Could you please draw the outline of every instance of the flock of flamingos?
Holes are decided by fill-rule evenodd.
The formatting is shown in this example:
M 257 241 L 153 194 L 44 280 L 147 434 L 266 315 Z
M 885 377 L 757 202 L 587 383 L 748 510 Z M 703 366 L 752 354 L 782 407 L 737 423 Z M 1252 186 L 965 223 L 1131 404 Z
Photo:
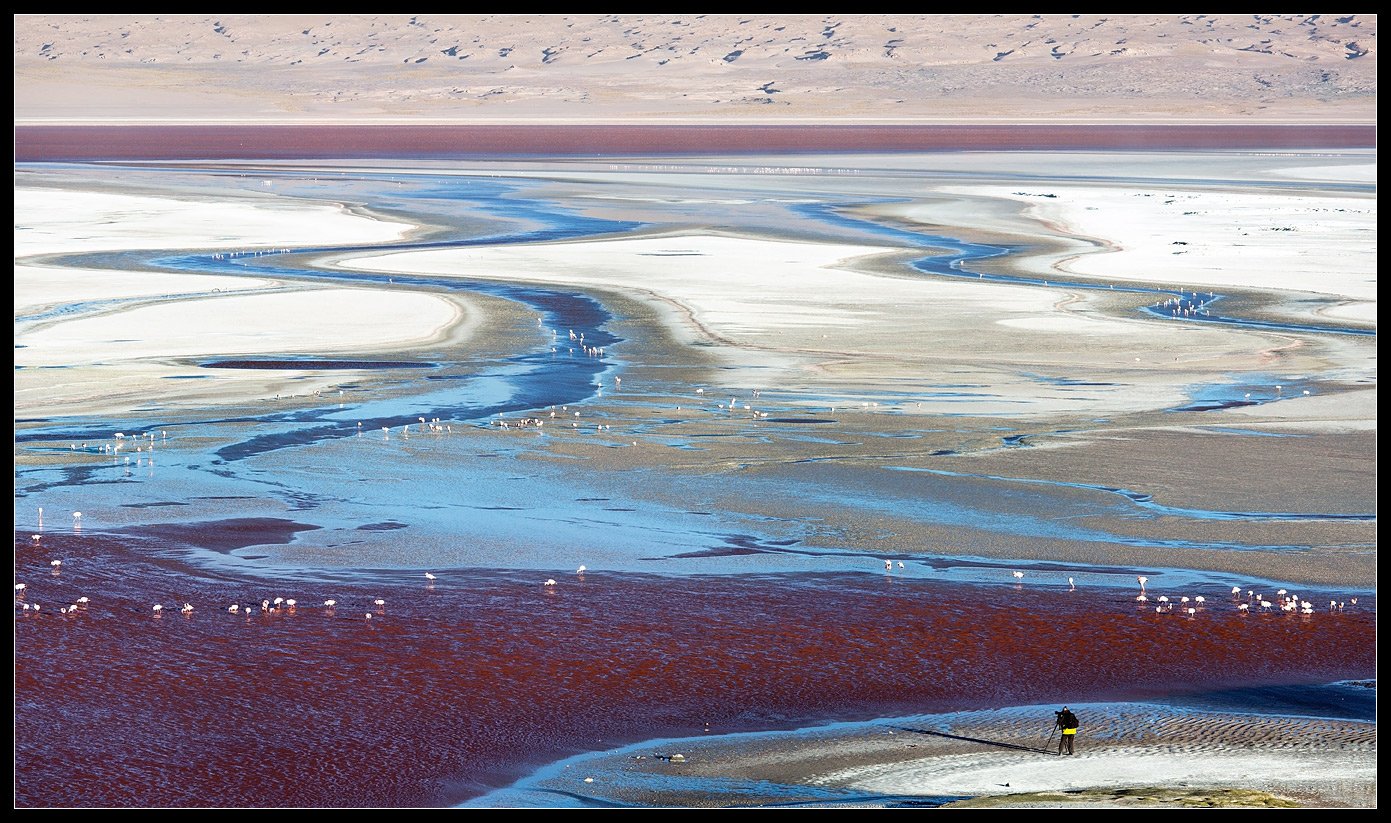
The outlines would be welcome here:
M 1241 586 L 1233 586 L 1230 591 L 1230 599 L 1238 614 L 1245 615 L 1256 609 L 1270 613 L 1277 607 L 1284 613 L 1314 614 L 1316 609 L 1312 602 L 1281 587 L 1268 600 L 1266 594 L 1248 588 L 1244 594 Z M 1154 612 L 1158 614 L 1179 613 L 1193 619 L 1201 611 L 1206 609 L 1208 600 L 1204 595 L 1170 597 L 1162 594 L 1151 598 L 1147 589 L 1148 577 L 1141 575 L 1136 578 L 1141 590 L 1135 600 L 1143 610 L 1152 599 L 1155 603 Z M 260 600 L 259 612 L 265 615 L 295 614 L 300 605 L 296 599 L 277 596 Z M 14 585 L 16 604 L 28 617 L 41 613 L 41 604 L 27 600 L 28 584 L 17 581 Z M 88 596 L 81 596 L 71 604 L 60 607 L 57 612 L 64 616 L 73 615 L 87 610 L 92 603 Z M 385 615 L 386 600 L 377 597 L 370 604 L 373 608 L 362 612 L 364 621 Z M 234 603 L 225 608 L 228 613 L 249 617 L 257 610 L 256 606 Z M 1327 607 L 1328 612 L 1339 612 L 1349 605 L 1356 607 L 1359 599 L 1353 597 L 1346 601 L 1330 600 Z M 337 599 L 327 599 L 321 602 L 327 616 L 336 616 Z M 49 563 L 53 576 L 62 574 L 65 561 L 53 558 Z M 191 616 L 196 608 L 190 603 L 186 602 L 176 608 L 186 617 Z M 540 585 L 551 593 L 560 585 L 556 579 L 548 578 Z M 159 618 L 167 607 L 162 602 L 151 605 L 151 615 Z M 81 532 L 82 512 L 72 512 L 74 532 Z M 438 575 L 425 571 L 426 586 L 433 587 Z M 1012 571 L 1016 586 L 1022 586 L 1025 572 Z M 582 565 L 574 572 L 582 581 L 588 568 Z M 35 534 L 30 537 L 35 548 L 41 545 L 41 535 Z M 1076 590 L 1074 577 L 1067 577 L 1070 592 Z M 884 561 L 886 572 L 893 572 L 893 561 Z M 39 526 L 43 525 L 43 508 L 38 508 Z M 903 562 L 898 561 L 898 569 L 905 569 Z

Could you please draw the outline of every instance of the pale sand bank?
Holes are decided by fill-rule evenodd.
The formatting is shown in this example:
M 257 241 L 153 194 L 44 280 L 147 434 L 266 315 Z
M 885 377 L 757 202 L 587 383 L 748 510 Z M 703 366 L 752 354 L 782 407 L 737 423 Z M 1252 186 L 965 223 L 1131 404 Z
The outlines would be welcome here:
M 1290 179 L 1334 183 L 1376 184 L 1377 180 L 1377 163 L 1348 163 L 1348 164 L 1290 167 L 1280 167 L 1271 170 L 1272 175 Z
M 467 300 L 408 291 L 382 291 L 352 288 L 288 288 L 271 279 L 24 264 L 36 255 L 138 249 L 250 249 L 398 240 L 414 226 L 359 216 L 338 204 L 265 196 L 156 197 L 64 188 L 21 187 L 15 190 L 15 313 L 50 315 L 16 326 L 15 413 L 18 417 L 124 411 L 140 406 L 203 402 L 233 402 L 291 392 L 312 392 L 342 380 L 342 374 L 224 371 L 188 381 L 190 366 L 173 362 L 180 359 L 258 355 L 332 354 L 412 350 L 448 339 L 461 343 L 478 321 L 466 311 Z
M 951 413 L 1049 413 L 1078 408 L 1076 395 L 1064 396 L 1034 373 L 1077 369 L 1128 373 L 1127 385 L 1095 386 L 1092 410 L 1109 412 L 1162 407 L 1183 400 L 1185 386 L 1207 370 L 1235 371 L 1259 368 L 1272 341 L 1260 334 L 1109 316 L 1104 294 L 1071 294 L 1054 289 L 916 276 L 899 261 L 922 254 L 889 247 L 785 241 L 698 232 L 625 239 L 342 256 L 335 264 L 348 269 L 555 284 L 626 295 L 656 307 L 677 342 L 711 347 L 731 364 L 763 367 L 769 387 L 859 391 L 920 384 L 926 374 L 952 369 L 951 383 L 980 382 L 991 386 L 989 396 L 937 398 L 924 411 L 941 411 L 949 399 Z M 558 346 L 573 345 L 560 328 Z
M 281 246 L 387 242 L 401 238 L 413 226 L 368 218 L 350 213 L 342 205 L 272 197 L 273 186 L 268 186 L 266 198 L 212 196 L 196 199 L 181 199 L 55 188 L 19 187 L 14 190 L 15 259 L 38 254 L 133 249 L 255 249 Z
M 1294 805 L 1372 806 L 1376 805 L 1376 722 L 1282 714 L 1256 714 L 1147 703 L 1074 704 L 1083 724 L 1075 756 L 1056 756 L 1057 735 L 1050 735 L 1051 707 L 1038 706 L 834 724 L 792 731 L 658 740 L 562 761 L 467 805 L 543 805 L 574 796 L 642 805 L 897 805 L 912 798 L 996 797 L 1005 805 L 1013 795 L 1021 805 L 1181 805 L 1208 790 L 1254 790 L 1294 801 Z M 1160 790 L 1126 797 L 1126 789 L 1160 786 Z M 680 752 L 682 763 L 664 759 Z M 1035 793 L 1058 793 L 1041 799 Z
M 1094 248 L 1039 261 L 1038 273 L 1045 277 L 1056 273 L 1115 282 L 1145 282 L 1168 288 L 1227 288 L 1304 292 L 1375 306 L 1376 297 L 1376 204 L 1374 196 L 1214 190 L 1183 187 L 1084 186 L 1049 182 L 1036 184 L 955 186 L 938 187 L 939 192 L 956 196 L 1002 198 L 1027 204 L 1025 215 L 1051 231 L 1090 242 Z M 922 222 L 938 222 L 940 214 L 910 205 L 879 207 L 882 213 Z M 1367 317 L 1367 309 L 1354 309 L 1356 316 Z
M 14 268 L 14 308 L 16 316 L 33 314 L 47 308 L 99 301 L 122 301 L 140 298 L 166 298 L 190 296 L 215 292 L 228 292 L 268 288 L 276 285 L 273 281 L 249 278 L 191 274 L 43 266 L 16 264 Z
M 413 292 L 336 288 L 276 291 L 272 293 L 197 298 L 142 306 L 130 310 L 79 318 L 15 337 L 27 347 L 16 355 L 17 364 L 29 367 L 106 363 L 151 358 L 165 359 L 292 352 L 334 352 L 404 348 L 435 340 L 464 317 L 461 307 L 444 297 Z
M 304 289 L 244 295 L 235 294 L 152 303 L 112 312 L 41 325 L 32 331 L 17 333 L 14 399 L 16 417 L 126 411 L 136 406 L 172 402 L 181 394 L 195 393 L 204 402 L 230 402 L 288 392 L 307 393 L 343 381 L 345 372 L 257 371 L 220 370 L 211 374 L 175 361 L 197 358 L 302 354 L 325 355 L 378 351 L 401 352 L 450 340 L 461 344 L 478 320 L 470 315 L 465 301 L 416 292 L 351 289 Z M 187 381 L 192 372 L 204 380 Z

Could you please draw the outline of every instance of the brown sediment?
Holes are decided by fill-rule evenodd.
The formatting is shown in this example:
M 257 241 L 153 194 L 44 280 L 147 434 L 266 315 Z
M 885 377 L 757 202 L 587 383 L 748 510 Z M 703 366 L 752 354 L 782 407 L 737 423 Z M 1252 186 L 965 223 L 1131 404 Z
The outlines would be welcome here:
M 871 152 L 1108 149 L 1132 151 L 1151 150 L 1340 148 L 1375 148 L 1375 125 L 1091 125 L 937 125 L 933 126 L 781 125 L 602 125 L 539 126 L 491 125 L 259 125 L 75 126 L 21 125 L 15 127 L 15 161 L 199 159 L 293 159 L 415 157 L 452 158 L 509 155 L 590 155 L 697 154 L 841 151 Z

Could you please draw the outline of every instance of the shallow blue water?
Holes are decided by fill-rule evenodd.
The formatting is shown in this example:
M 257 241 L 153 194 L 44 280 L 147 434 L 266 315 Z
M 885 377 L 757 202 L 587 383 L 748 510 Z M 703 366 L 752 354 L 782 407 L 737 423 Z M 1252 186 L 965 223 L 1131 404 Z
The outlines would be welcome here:
M 556 568 L 601 559 L 614 567 L 671 572 L 745 573 L 754 569 L 859 568 L 881 554 L 826 549 L 807 539 L 812 524 L 710 512 L 681 511 L 646 500 L 639 488 L 607 490 L 611 504 L 597 512 L 573 501 L 586 497 L 587 480 L 542 471 L 520 478 L 516 463 L 538 431 L 501 438 L 490 455 L 460 454 L 428 433 L 401 431 L 423 418 L 468 426 L 525 410 L 581 404 L 596 393 L 600 375 L 622 367 L 623 342 L 607 328 L 611 318 L 600 302 L 584 294 L 483 280 L 300 268 L 294 255 L 132 251 L 68 258 L 75 263 L 278 278 L 406 285 L 486 294 L 524 305 L 542 321 L 532 348 L 489 362 L 453 361 L 451 352 L 429 352 L 430 369 L 401 369 L 394 385 L 370 394 L 348 385 L 342 397 L 326 396 L 314 408 L 189 420 L 151 407 L 119 420 L 55 419 L 17 434 L 18 446 L 42 440 L 66 440 L 93 448 L 116 432 L 171 431 L 177 446 L 159 453 L 157 469 L 94 456 L 92 465 L 17 470 L 16 500 L 41 495 L 56 506 L 87 509 L 232 494 L 299 513 L 328 528 L 350 529 L 394 515 L 405 524 L 401 536 L 415 541 L 449 533 L 467 510 L 467 532 L 498 545 L 526 536 L 543 544 L 565 544 L 573 534 L 585 536 L 573 553 L 556 556 Z M 1015 539 L 1046 538 L 1155 547 L 1298 550 L 1309 547 L 1137 539 L 1085 524 L 1090 516 L 1140 511 L 1206 520 L 1376 519 L 1372 516 L 1205 511 L 1159 506 L 1141 492 L 1080 484 L 1051 484 L 1104 492 L 1126 501 L 1123 510 L 1051 497 L 1044 482 L 941 473 L 940 477 L 1016 486 L 1004 506 L 972 499 L 968 492 L 953 489 L 917 499 L 884 500 L 871 492 L 795 483 L 770 488 L 753 480 L 733 479 L 735 494 L 797 496 L 871 514 L 881 511 L 934 524 L 962 524 Z M 643 224 L 589 217 L 535 196 L 536 182 L 447 175 L 354 174 L 315 182 L 305 172 L 261 173 L 286 191 L 374 203 L 377 207 L 475 221 L 481 228 L 438 239 L 373 246 L 372 251 L 536 242 L 633 231 Z M 790 205 L 802 220 L 911 247 L 948 250 L 916 262 L 922 271 L 960 277 L 968 262 L 1008 253 L 1012 249 L 916 233 L 846 216 L 840 202 Z M 906 558 L 910 570 L 966 580 L 991 579 L 1000 561 L 983 561 L 947 546 L 927 556 Z M 1264 379 L 1247 377 L 1218 385 L 1193 387 L 1191 409 L 1240 405 L 1247 390 L 1260 402 L 1270 401 Z M 877 400 L 960 402 L 992 396 L 984 385 L 941 385 L 923 392 L 878 393 Z M 818 440 L 797 417 L 741 435 Z M 676 437 L 658 420 L 634 432 L 689 452 L 700 450 L 699 439 Z M 496 548 L 440 558 L 447 563 L 506 566 Z M 435 493 L 460 485 L 443 461 L 453 460 L 481 480 L 460 497 Z M 601 358 L 572 353 L 570 330 L 605 350 Z M 1030 379 L 1057 386 L 1092 386 L 1088 381 L 1029 374 Z M 726 552 L 731 534 L 754 539 L 739 555 Z M 668 478 L 678 494 L 702 495 L 699 486 Z M 630 442 L 591 434 L 595 443 L 619 450 Z M 1029 434 L 1003 434 L 1006 446 L 1027 447 Z M 352 247 L 293 248 L 292 253 L 351 251 Z M 1287 380 L 1287 396 L 1314 383 Z M 544 561 L 533 557 L 516 561 L 531 568 Z M 194 435 L 214 444 L 189 447 Z M 860 398 L 827 400 L 854 406 Z M 1099 586 L 1109 573 L 1097 569 Z

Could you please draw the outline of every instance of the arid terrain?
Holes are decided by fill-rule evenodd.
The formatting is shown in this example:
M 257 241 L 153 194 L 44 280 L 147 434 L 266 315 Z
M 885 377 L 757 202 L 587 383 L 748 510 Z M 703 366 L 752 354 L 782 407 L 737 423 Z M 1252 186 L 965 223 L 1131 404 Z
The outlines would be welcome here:
M 15 120 L 276 121 L 313 120 L 635 120 L 1114 121 L 1161 121 L 1376 122 L 1376 15 L 826 15 L 485 15 L 15 15 L 14 46 Z

